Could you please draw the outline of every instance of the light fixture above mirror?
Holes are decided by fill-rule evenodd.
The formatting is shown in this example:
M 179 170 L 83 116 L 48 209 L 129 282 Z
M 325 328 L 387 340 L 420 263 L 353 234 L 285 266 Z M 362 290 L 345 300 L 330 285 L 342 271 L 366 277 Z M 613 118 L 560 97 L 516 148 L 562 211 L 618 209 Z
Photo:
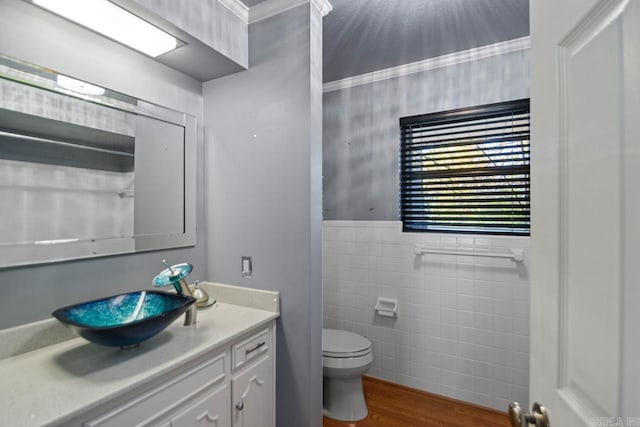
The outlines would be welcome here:
M 136 50 L 152 57 L 156 57 L 180 47 L 184 43 L 173 36 L 108 0 L 33 0 L 34 4 Z

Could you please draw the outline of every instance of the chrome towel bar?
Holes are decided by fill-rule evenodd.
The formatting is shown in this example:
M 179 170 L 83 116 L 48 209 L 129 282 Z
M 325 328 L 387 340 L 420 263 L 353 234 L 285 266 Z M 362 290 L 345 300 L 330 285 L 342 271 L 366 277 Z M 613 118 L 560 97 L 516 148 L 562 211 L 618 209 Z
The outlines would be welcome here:
M 426 253 L 451 255 L 472 256 L 480 257 L 503 258 L 511 259 L 515 262 L 524 262 L 524 249 L 511 249 L 497 250 L 465 248 L 455 248 L 435 247 L 420 245 L 419 244 L 415 246 L 415 254 L 420 255 Z

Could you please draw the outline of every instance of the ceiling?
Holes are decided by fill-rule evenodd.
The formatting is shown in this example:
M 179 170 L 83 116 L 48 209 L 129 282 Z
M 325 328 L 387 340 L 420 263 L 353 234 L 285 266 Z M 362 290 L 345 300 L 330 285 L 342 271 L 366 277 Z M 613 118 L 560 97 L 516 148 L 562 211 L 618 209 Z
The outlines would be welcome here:
M 330 0 L 334 10 L 324 18 L 323 31 L 323 66 L 324 82 L 332 81 L 463 50 L 513 39 L 529 35 L 529 0 Z M 264 0 L 243 0 L 250 7 Z

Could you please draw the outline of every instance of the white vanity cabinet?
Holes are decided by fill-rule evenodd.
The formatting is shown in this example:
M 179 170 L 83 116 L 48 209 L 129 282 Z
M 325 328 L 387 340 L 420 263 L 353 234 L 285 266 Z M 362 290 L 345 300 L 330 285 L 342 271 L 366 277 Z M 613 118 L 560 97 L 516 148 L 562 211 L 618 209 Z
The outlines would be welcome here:
M 156 337 L 144 342 L 136 349 L 123 351 L 91 344 L 80 338 L 73 338 L 55 318 L 0 331 L 0 426 L 39 427 L 170 427 L 197 426 L 226 427 L 274 427 L 275 423 L 276 322 L 280 315 L 280 294 L 276 292 L 201 281 L 202 288 L 218 302 L 212 307 L 199 311 L 196 326 L 183 326 L 182 321 L 176 321 Z M 45 334 L 61 338 L 52 343 L 45 341 L 33 350 L 15 353 L 15 349 L 38 343 Z
M 275 383 L 273 375 L 275 371 L 275 320 L 266 325 L 251 330 L 242 337 L 221 348 L 213 349 L 210 354 L 176 369 L 175 373 L 159 384 L 155 383 L 144 390 L 133 391 L 78 418 L 78 422 L 67 423 L 63 425 L 79 425 L 85 427 L 121 427 L 125 426 L 176 427 L 208 426 L 215 427 L 273 427 L 275 423 Z

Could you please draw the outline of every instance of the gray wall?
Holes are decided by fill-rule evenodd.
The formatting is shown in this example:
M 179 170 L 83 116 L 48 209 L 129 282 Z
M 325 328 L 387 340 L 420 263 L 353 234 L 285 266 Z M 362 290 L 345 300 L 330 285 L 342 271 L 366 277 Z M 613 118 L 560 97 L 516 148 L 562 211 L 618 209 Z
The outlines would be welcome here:
M 37 9 L 21 0 L 3 0 L 0 4 L 0 52 L 34 63 L 50 67 L 66 74 L 152 102 L 197 116 L 202 123 L 202 84 L 147 57 Z M 195 248 L 110 257 L 84 261 L 77 261 L 21 268 L 0 269 L 0 282 L 3 286 L 0 302 L 0 329 L 49 317 L 53 310 L 64 305 L 125 291 L 151 287 L 151 279 L 162 267 L 160 262 L 163 257 L 173 262 L 188 261 L 194 264 L 192 279 L 206 279 L 207 275 L 205 260 L 204 217 L 202 182 L 203 164 L 199 159 L 197 174 L 198 178 L 197 211 L 199 239 Z M 202 152 L 202 127 L 198 132 L 198 152 Z
M 312 427 L 321 425 L 321 241 L 321 61 L 321 29 L 319 11 L 306 4 L 251 25 L 249 30 L 250 70 L 204 83 L 205 138 L 208 257 L 211 279 L 220 282 L 279 291 L 281 295 L 281 317 L 278 322 L 277 349 L 277 426 Z M 253 279 L 244 279 L 240 276 L 242 255 L 253 256 Z
M 528 51 L 519 51 L 487 58 L 336 91 L 324 93 L 323 198 L 324 220 L 398 220 L 399 216 L 399 118 L 413 115 L 529 97 L 529 68 Z

